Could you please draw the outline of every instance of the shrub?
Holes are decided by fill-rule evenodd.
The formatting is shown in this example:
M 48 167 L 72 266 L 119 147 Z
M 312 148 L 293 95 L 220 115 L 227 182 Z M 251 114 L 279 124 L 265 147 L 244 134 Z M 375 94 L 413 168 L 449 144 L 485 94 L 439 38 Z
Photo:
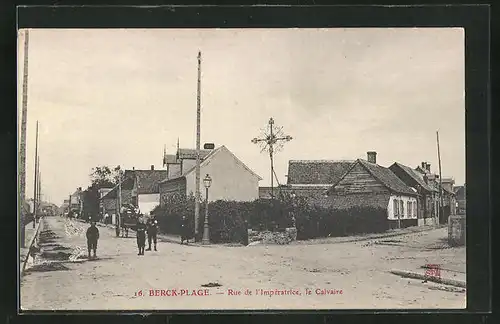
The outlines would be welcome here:
M 388 229 L 386 210 L 381 208 L 363 207 L 356 207 L 344 210 L 332 209 L 309 205 L 304 198 L 284 194 L 278 199 L 258 199 L 252 202 L 240 202 L 219 200 L 209 203 L 209 214 L 210 238 L 212 243 L 239 243 L 248 244 L 248 228 L 260 231 L 282 231 L 286 228 L 297 227 L 297 239 L 301 240 L 319 237 L 352 235 L 356 234 L 382 232 Z M 183 216 L 188 222 L 188 228 L 194 237 L 194 196 L 169 198 L 163 206 L 155 208 L 152 212 L 158 219 L 161 232 L 180 235 Z M 198 229 L 199 235 L 203 234 L 205 214 L 205 203 L 200 203 L 200 218 Z

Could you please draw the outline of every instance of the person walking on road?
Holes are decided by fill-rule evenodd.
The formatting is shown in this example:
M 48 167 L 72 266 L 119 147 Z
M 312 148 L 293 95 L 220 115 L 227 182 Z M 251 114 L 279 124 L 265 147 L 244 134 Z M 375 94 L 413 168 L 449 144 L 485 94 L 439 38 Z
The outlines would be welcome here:
M 152 217 L 148 219 L 147 226 L 148 245 L 149 245 L 147 250 L 145 251 L 151 251 L 151 246 L 152 240 L 154 243 L 154 251 L 157 251 L 157 241 L 158 223 L 155 216 L 153 215 Z
M 96 258 L 97 243 L 99 238 L 99 231 L 97 227 L 96 226 L 95 222 L 91 222 L 91 226 L 87 229 L 86 235 L 87 239 L 88 255 L 89 260 L 91 257 L 91 251 L 93 251 L 93 257 Z
M 139 252 L 138 255 L 144 255 L 145 244 L 146 238 L 146 226 L 144 223 L 143 219 L 139 218 L 136 226 L 137 240 L 137 244 Z

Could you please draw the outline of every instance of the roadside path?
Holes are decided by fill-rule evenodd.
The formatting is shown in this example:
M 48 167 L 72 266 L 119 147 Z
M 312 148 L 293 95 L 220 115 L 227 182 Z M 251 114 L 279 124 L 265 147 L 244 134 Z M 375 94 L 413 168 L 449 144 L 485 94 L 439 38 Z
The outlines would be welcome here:
M 85 224 L 57 217 L 46 218 L 40 259 L 48 262 L 34 267 L 21 279 L 21 309 L 49 309 L 78 310 L 82 309 L 115 310 L 173 309 L 177 310 L 226 309 L 296 309 L 423 308 L 461 308 L 465 306 L 465 293 L 433 290 L 441 285 L 401 278 L 388 272 L 391 268 L 408 266 L 408 260 L 421 264 L 428 262 L 437 253 L 430 251 L 420 257 L 416 249 L 372 244 L 364 246 L 360 243 L 342 244 L 234 247 L 203 248 L 169 243 L 160 243 L 158 252 L 147 252 L 145 256 L 137 256 L 134 233 L 130 238 L 116 238 L 113 228 L 100 227 L 101 237 L 98 250 L 98 260 L 88 260 L 77 257 L 73 263 L 69 261 L 70 256 L 78 254 L 78 249 L 85 250 Z M 175 297 L 149 296 L 149 290 L 174 289 L 197 290 L 210 283 L 219 283 L 221 287 L 207 288 L 211 296 L 179 296 Z M 290 289 L 300 291 L 301 296 L 255 296 L 256 289 L 272 290 L 277 289 Z M 242 291 L 242 296 L 229 295 L 229 289 Z M 243 295 L 246 288 L 254 292 L 252 296 Z M 317 294 L 317 292 L 338 291 L 334 294 Z M 311 295 L 305 295 L 306 287 L 312 291 Z M 414 259 L 391 259 L 406 256 Z M 136 295 L 141 290 L 144 296 Z M 451 250 L 449 257 L 454 257 Z

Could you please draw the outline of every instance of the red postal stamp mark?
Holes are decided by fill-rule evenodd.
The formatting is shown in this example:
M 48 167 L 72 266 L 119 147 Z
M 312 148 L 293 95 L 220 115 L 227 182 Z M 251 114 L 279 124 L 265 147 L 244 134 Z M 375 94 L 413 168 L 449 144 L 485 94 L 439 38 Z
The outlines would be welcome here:
M 425 267 L 426 268 L 425 275 L 429 277 L 441 279 L 441 268 L 439 264 L 426 264 Z

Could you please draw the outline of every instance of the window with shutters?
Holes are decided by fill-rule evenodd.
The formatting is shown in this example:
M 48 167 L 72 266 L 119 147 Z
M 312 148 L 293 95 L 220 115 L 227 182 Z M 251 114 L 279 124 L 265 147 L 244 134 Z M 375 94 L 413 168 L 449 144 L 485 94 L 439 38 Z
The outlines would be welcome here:
M 407 204 L 407 214 L 410 219 L 412 216 L 412 211 L 411 206 L 412 202 L 410 201 L 408 201 Z
M 417 207 L 417 203 L 415 201 L 413 205 L 414 215 L 416 215 L 417 217 L 418 219 L 418 217 L 417 211 L 418 211 Z
M 406 216 L 404 214 L 404 204 L 403 200 L 400 200 L 400 213 L 402 217 Z
M 399 205 L 397 200 L 395 198 L 393 201 L 394 216 L 397 217 L 399 213 L 398 208 L 399 210 Z

